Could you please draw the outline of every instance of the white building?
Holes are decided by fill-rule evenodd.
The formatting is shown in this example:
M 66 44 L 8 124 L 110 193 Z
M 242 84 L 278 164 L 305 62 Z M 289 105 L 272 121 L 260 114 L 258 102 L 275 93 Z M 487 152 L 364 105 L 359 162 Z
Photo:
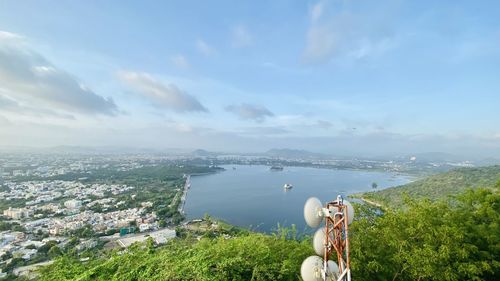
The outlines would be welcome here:
M 139 227 L 140 232 L 142 232 L 146 231 L 150 229 L 150 225 L 146 223 L 142 223 L 144 224 L 140 224 Z
M 79 200 L 72 199 L 64 202 L 64 206 L 69 209 L 77 209 L 81 207 L 82 206 L 82 202 Z
M 19 219 L 28 217 L 32 215 L 33 215 L 33 211 L 28 209 L 22 208 L 13 208 L 9 207 L 8 209 L 3 211 L 3 215 L 7 217 L 9 217 L 13 219 Z

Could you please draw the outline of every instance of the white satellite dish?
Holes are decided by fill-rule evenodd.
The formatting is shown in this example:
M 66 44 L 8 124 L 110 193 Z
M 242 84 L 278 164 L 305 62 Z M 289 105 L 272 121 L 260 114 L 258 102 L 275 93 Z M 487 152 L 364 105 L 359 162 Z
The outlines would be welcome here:
M 347 206 L 348 224 L 350 225 L 353 221 L 355 214 L 354 209 L 350 202 L 346 201 L 348 200 L 343 200 L 343 204 Z M 334 215 L 337 211 L 338 213 L 338 208 L 336 207 L 330 207 L 329 212 L 330 210 L 331 215 Z
M 328 268 L 327 269 L 327 280 L 335 281 L 338 280 L 339 274 L 340 276 L 340 271 L 338 266 L 337 263 L 331 260 L 329 260 L 327 264 Z
M 304 260 L 301 266 L 301 276 L 304 281 L 337 281 L 340 274 L 338 265 L 333 261 L 329 260 L 327 263 L 326 280 L 323 280 L 323 258 L 316 256 L 310 256 Z
M 321 222 L 323 218 L 322 206 L 321 202 L 318 198 L 314 197 L 310 197 L 306 202 L 304 208 L 304 217 L 307 224 L 308 225 L 313 228 L 318 227 Z
M 304 281 L 323 281 L 322 275 L 323 263 L 323 259 L 317 256 L 310 256 L 304 260 L 301 266 L 301 276 Z
M 353 222 L 355 214 L 354 208 L 353 207 L 351 203 L 346 200 L 343 200 L 343 202 L 346 206 L 347 205 L 348 222 L 349 225 Z
M 324 256 L 325 250 L 324 243 L 325 245 L 326 231 L 325 233 L 326 228 L 324 227 L 322 227 L 315 232 L 313 239 L 313 247 L 316 254 L 322 257 Z

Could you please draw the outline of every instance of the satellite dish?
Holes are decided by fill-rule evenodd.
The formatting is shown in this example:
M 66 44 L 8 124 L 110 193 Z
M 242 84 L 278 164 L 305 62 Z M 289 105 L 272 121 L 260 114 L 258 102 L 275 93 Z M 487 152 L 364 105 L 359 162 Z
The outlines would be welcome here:
M 316 256 L 310 256 L 304 260 L 301 266 L 301 276 L 304 281 L 334 281 L 338 280 L 340 273 L 337 263 L 331 260 L 327 261 L 326 280 L 323 280 L 322 276 L 323 264 L 323 258 Z
M 313 239 L 313 247 L 315 251 L 316 254 L 322 257 L 324 256 L 325 251 L 324 242 L 325 244 L 326 232 L 326 228 L 324 227 L 322 227 L 315 232 Z
M 348 200 L 343 200 L 343 204 L 347 206 L 347 210 L 348 222 L 346 222 L 350 225 L 353 221 L 354 217 L 355 214 L 354 209 L 350 202 L 346 201 Z M 338 212 L 339 212 L 339 208 L 335 207 L 330 207 L 330 209 L 329 210 L 332 215 Z
M 304 208 L 304 217 L 306 222 L 310 227 L 314 228 L 318 227 L 321 222 L 323 218 L 322 207 L 321 201 L 318 198 L 314 197 L 310 197 L 306 202 Z
M 327 280 L 335 281 L 338 280 L 340 273 L 338 265 L 334 261 L 330 260 L 327 263 Z
M 346 200 L 345 200 L 342 202 L 346 205 L 347 205 L 348 224 L 350 225 L 353 222 L 355 214 L 354 209 L 350 202 L 349 202 Z
M 323 281 L 322 274 L 321 272 L 323 268 L 323 259 L 317 256 L 310 256 L 304 260 L 301 266 L 301 276 L 304 281 Z

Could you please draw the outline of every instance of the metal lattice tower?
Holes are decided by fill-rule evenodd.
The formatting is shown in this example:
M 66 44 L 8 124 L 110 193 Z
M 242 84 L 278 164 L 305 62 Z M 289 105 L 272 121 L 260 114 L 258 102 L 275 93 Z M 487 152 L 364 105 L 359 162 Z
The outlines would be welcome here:
M 309 198 L 306 203 L 304 209 L 304 216 L 308 225 L 314 228 L 320 226 L 323 221 L 324 226 L 315 232 L 313 242 L 314 250 L 318 256 L 310 256 L 302 263 L 301 270 L 301 275 L 304 281 L 351 281 L 349 246 L 349 225 L 352 221 L 354 216 L 354 210 L 351 204 L 339 195 L 336 200 L 327 203 L 323 206 L 318 198 Z

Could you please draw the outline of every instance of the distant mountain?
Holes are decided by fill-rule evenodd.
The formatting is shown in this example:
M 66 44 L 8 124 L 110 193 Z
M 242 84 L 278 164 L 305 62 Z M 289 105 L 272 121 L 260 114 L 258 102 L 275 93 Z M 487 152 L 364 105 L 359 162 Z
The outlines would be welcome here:
M 427 198 L 433 201 L 441 199 L 445 199 L 452 195 L 456 195 L 468 188 L 479 188 L 477 187 L 491 188 L 498 184 L 500 180 L 500 165 L 472 168 L 461 168 L 438 174 L 404 185 L 385 189 L 380 191 L 368 192 L 354 195 L 353 197 L 360 197 L 371 201 L 386 207 L 399 208 L 404 205 L 404 193 L 413 199 L 420 199 Z
M 125 154 L 148 153 L 165 153 L 167 152 L 158 149 L 152 148 L 131 147 L 111 146 L 76 146 L 62 145 L 39 150 L 42 152 L 54 153 L 75 154 Z
M 478 166 L 487 166 L 496 165 L 500 165 L 500 159 L 494 158 L 484 158 L 486 159 L 482 159 L 474 163 Z
M 328 158 L 329 156 L 325 154 L 317 153 L 312 152 L 304 150 L 288 149 L 270 149 L 272 150 L 268 150 L 265 154 L 270 157 L 289 158 L 295 159 L 299 158 L 304 159 L 310 158 L 319 159 L 324 158 Z
M 191 155 L 198 157 L 203 157 L 216 156 L 217 154 L 218 153 L 208 151 L 203 149 L 197 149 L 193 151 L 192 150 Z
M 190 151 L 186 149 L 174 148 L 157 148 L 135 147 L 113 146 L 84 146 L 62 145 L 57 146 L 45 147 L 26 147 L 18 146 L 0 147 L 0 151 L 19 153 L 32 153 L 53 154 L 86 155 L 109 154 L 155 154 L 178 155 L 184 155 L 190 153 Z

